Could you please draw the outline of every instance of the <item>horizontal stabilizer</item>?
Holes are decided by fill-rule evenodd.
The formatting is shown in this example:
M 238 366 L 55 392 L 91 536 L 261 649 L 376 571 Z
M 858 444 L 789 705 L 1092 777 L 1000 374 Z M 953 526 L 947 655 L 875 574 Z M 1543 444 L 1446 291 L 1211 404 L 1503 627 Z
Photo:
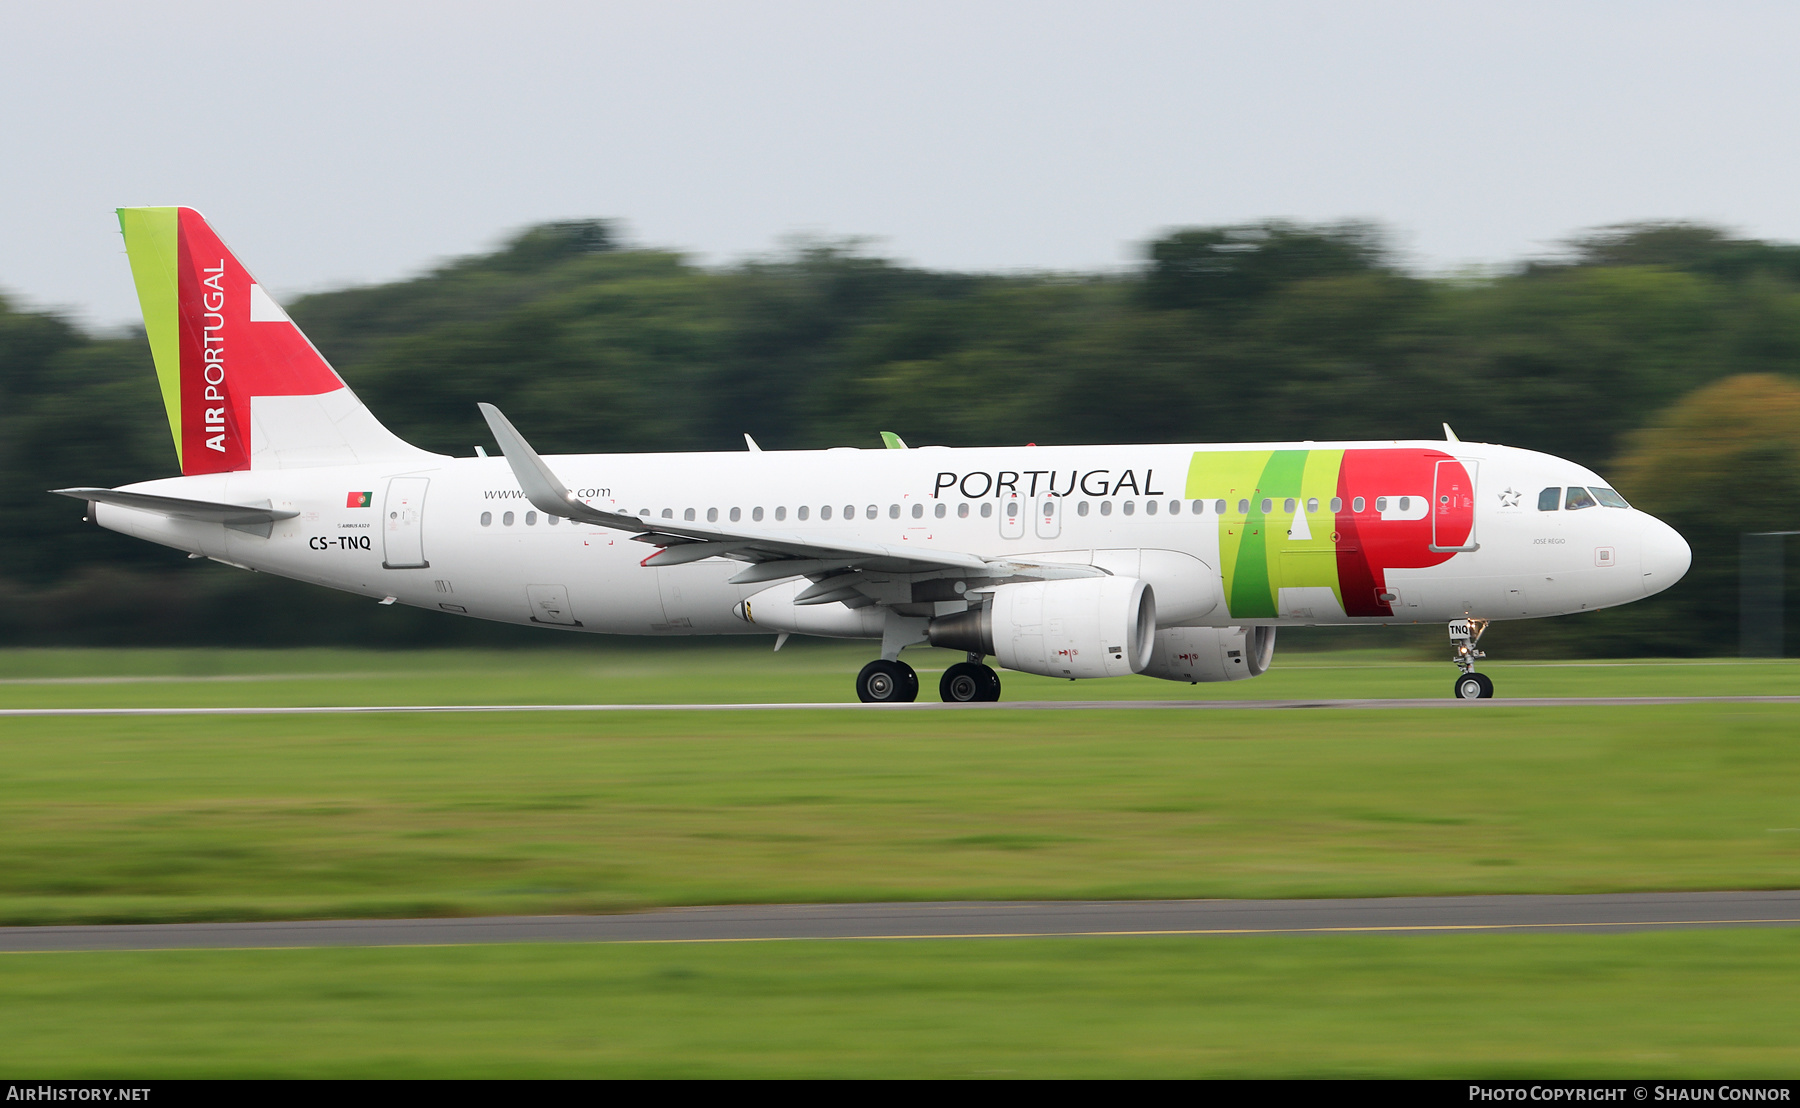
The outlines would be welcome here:
M 179 519 L 221 524 L 236 530 L 268 537 L 274 522 L 297 517 L 300 513 L 294 510 L 274 509 L 266 499 L 260 506 L 198 500 L 100 488 L 70 488 L 50 491 L 56 494 L 90 502 L 155 513 Z

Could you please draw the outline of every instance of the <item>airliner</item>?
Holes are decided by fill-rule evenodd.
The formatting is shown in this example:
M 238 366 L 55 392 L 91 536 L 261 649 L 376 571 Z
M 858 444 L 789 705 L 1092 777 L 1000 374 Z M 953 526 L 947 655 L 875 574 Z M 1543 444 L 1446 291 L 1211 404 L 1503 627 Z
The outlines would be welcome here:
M 1268 670 L 1280 626 L 1442 624 L 1448 628 L 1457 699 L 1491 698 L 1494 683 L 1476 669 L 1481 634 L 1491 621 L 1556 616 L 1624 604 L 1667 589 L 1687 572 L 1691 550 L 1675 529 L 1634 508 L 1591 469 L 1539 452 L 1456 439 L 1420 440 L 912 448 L 886 432 L 882 448 L 763 452 L 747 434 L 745 451 L 541 456 L 495 405 L 479 405 L 501 456 L 452 457 L 412 447 L 380 423 L 194 209 L 155 206 L 118 212 L 181 475 L 111 488 L 67 488 L 99 526 L 230 565 L 453 615 L 570 631 L 661 636 L 751 634 L 866 639 L 877 654 L 858 674 L 854 690 L 864 703 L 913 702 L 919 677 L 900 655 L 920 643 L 964 652 L 938 683 L 944 702 L 998 701 L 1001 669 L 1073 680 L 1138 674 L 1189 683 L 1250 679 Z

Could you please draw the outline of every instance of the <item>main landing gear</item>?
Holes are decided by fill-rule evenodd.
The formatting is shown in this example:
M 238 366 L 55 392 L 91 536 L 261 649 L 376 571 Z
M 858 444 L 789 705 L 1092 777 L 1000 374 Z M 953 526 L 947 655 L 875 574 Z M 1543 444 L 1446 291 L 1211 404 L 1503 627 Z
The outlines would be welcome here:
M 859 673 L 856 683 L 858 699 L 865 703 L 908 703 L 917 700 L 919 689 L 918 675 L 911 666 L 897 660 L 878 659 L 867 664 Z M 994 670 L 981 662 L 981 656 L 971 654 L 968 661 L 957 663 L 947 669 L 941 678 L 939 689 L 942 700 L 949 703 L 998 702 L 1002 684 Z
M 940 698 L 947 703 L 996 702 L 1000 699 L 1001 685 L 997 672 L 981 662 L 981 655 L 970 653 L 967 661 L 948 666 L 940 681 Z
M 859 700 L 865 703 L 908 703 L 916 700 L 919 687 L 918 675 L 911 666 L 896 660 L 878 659 L 867 664 L 859 673 L 856 682 L 856 689 Z
M 1492 680 L 1484 674 L 1475 671 L 1475 662 L 1486 654 L 1476 647 L 1489 622 L 1485 619 L 1468 618 L 1449 622 L 1449 635 L 1454 647 L 1454 662 L 1461 671 L 1453 686 L 1455 698 L 1468 700 L 1487 699 L 1493 698 L 1494 688 Z

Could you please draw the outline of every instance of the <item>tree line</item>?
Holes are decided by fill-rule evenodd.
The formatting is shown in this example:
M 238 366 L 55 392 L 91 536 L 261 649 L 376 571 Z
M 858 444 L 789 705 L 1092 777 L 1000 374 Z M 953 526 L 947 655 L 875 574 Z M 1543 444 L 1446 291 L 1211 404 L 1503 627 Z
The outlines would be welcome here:
M 458 259 L 410 280 L 301 297 L 288 311 L 382 420 L 419 446 L 464 455 L 488 438 L 474 404 L 494 400 L 547 452 L 737 449 L 748 431 L 767 449 L 877 444 L 882 429 L 918 445 L 1439 437 L 1446 421 L 1464 438 L 1542 449 L 1595 467 L 1636 503 L 1671 520 L 1696 548 L 1694 572 L 1671 593 L 1626 609 L 1493 632 L 1532 651 L 1709 653 L 1735 648 L 1737 533 L 1800 528 L 1800 249 L 1683 222 L 1605 228 L 1573 239 L 1562 256 L 1474 276 L 1424 277 L 1406 271 L 1377 226 L 1262 224 L 1177 230 L 1147 245 L 1141 265 L 1127 273 L 1004 275 L 940 272 L 899 265 L 852 243 L 808 242 L 780 256 L 712 269 L 672 252 L 632 247 L 604 220 L 530 227 L 490 253 Z M 0 508 L 0 632 L 9 642 L 514 642 L 509 629 L 403 612 L 210 565 L 80 524 L 80 505 L 41 492 L 71 484 L 112 485 L 174 473 L 175 461 L 143 332 L 101 335 L 0 298 Z

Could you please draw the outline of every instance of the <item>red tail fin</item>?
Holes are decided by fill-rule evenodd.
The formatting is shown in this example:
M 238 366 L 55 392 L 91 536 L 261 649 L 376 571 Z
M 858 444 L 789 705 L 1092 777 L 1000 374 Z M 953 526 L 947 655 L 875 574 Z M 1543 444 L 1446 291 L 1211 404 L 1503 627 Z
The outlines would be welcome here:
M 136 208 L 119 213 L 183 474 L 195 474 L 255 468 L 348 463 L 422 454 L 391 435 L 363 407 L 332 368 L 195 210 L 184 208 Z

